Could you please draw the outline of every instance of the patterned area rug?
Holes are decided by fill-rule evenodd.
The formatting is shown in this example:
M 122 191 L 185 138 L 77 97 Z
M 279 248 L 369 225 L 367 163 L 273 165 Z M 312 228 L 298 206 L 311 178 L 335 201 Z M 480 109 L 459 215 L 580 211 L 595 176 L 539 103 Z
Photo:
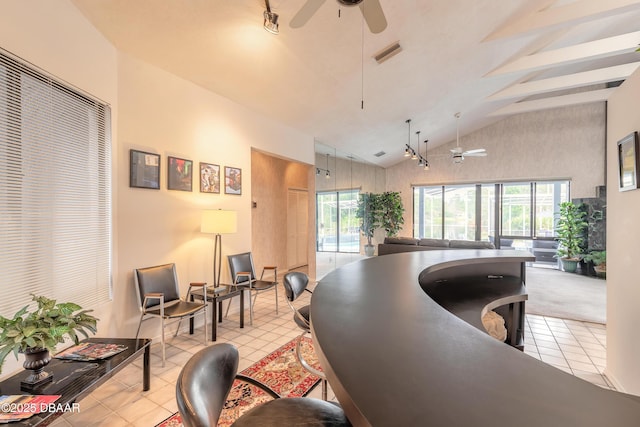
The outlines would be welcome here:
M 282 397 L 299 397 L 306 396 L 321 379 L 303 369 L 295 356 L 296 338 L 263 358 L 243 371 L 242 374 L 252 377 L 267 385 Z M 233 385 L 220 418 L 218 426 L 223 427 L 229 426 L 244 413 L 250 409 L 271 399 L 267 394 L 255 386 L 236 380 Z M 321 371 L 310 337 L 303 337 L 302 353 L 305 360 L 313 367 Z M 182 421 L 178 412 L 159 424 L 155 427 L 182 427 Z

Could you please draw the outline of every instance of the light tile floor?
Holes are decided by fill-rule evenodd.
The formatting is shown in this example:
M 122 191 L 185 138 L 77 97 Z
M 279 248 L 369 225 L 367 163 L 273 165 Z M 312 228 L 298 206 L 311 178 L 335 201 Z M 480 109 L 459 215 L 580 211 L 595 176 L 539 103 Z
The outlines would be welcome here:
M 191 355 L 204 347 L 202 330 L 197 331 L 192 337 L 186 333 L 168 339 L 166 367 L 161 367 L 161 349 L 159 344 L 153 344 L 151 362 L 152 376 L 150 392 L 142 392 L 142 358 L 127 367 L 80 402 L 80 413 L 65 414 L 53 423 L 54 427 L 119 426 L 152 427 L 177 411 L 175 399 L 175 383 L 181 368 Z M 533 315 L 528 315 L 526 320 L 525 343 L 525 353 L 603 387 L 614 388 L 604 376 L 606 336 L 604 325 Z M 218 342 L 228 342 L 237 346 L 241 356 L 239 370 L 244 369 L 300 334 L 292 319 L 292 314 L 283 296 L 284 292 L 279 292 L 279 316 L 275 312 L 273 292 L 268 292 L 258 296 L 253 327 L 249 325 L 247 312 L 245 329 L 238 328 L 239 313 L 231 313 L 218 328 Z M 311 396 L 320 398 L 320 385 L 312 391 Z M 329 388 L 329 398 L 336 398 Z M 301 305 L 308 301 L 298 300 Z

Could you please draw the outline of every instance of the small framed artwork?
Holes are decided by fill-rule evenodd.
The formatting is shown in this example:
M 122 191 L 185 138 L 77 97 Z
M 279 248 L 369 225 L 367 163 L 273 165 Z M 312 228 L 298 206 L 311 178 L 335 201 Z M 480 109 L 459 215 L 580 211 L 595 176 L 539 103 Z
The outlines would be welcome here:
M 131 149 L 130 152 L 130 187 L 135 188 L 160 189 L 160 155 Z
M 624 191 L 638 189 L 639 179 L 638 173 L 639 169 L 638 153 L 639 149 L 638 134 L 637 132 L 633 132 L 618 142 L 619 183 L 619 191 Z
M 240 195 L 242 194 L 241 173 L 241 169 L 239 168 L 225 166 L 225 194 Z
M 192 191 L 193 161 L 174 157 L 168 157 L 168 190 Z
M 211 193 L 220 194 L 220 166 L 218 165 L 200 162 L 200 192 L 207 193 Z

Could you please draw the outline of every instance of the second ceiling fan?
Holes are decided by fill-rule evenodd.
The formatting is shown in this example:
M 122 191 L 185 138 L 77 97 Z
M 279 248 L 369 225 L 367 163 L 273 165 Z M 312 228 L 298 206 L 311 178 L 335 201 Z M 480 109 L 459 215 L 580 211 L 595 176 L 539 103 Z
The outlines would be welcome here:
M 387 22 L 379 0 L 336 0 L 341 4 L 345 6 L 354 6 L 358 5 L 369 28 L 372 33 L 379 33 L 385 30 L 387 26 Z M 307 0 L 303 6 L 296 14 L 290 22 L 291 28 L 299 28 L 306 24 L 319 8 L 324 4 L 326 0 Z
M 456 122 L 456 148 L 449 150 L 451 151 L 454 163 L 461 163 L 465 157 L 483 157 L 487 156 L 486 150 L 482 148 L 480 149 L 467 150 L 466 152 L 463 148 L 459 146 L 459 122 L 460 114 L 459 112 L 455 114 Z

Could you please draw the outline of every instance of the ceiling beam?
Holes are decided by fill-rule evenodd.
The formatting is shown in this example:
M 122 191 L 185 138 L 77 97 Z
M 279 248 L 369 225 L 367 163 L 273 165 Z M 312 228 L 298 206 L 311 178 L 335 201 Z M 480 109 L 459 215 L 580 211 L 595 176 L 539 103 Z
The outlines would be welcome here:
M 630 33 L 566 47 L 537 53 L 518 58 L 499 67 L 488 73 L 486 76 L 491 76 L 509 73 L 527 71 L 527 72 L 539 70 L 556 66 L 571 64 L 589 60 L 604 58 L 627 53 L 635 51 L 640 43 L 640 31 Z
M 510 37 L 541 30 L 552 27 L 564 25 L 572 25 L 635 10 L 640 10 L 640 0 L 580 0 L 561 6 L 547 8 L 512 21 L 487 36 L 484 41 Z
M 514 98 L 520 98 L 532 95 L 596 84 L 612 82 L 626 79 L 640 67 L 640 62 L 631 63 L 578 73 L 521 83 L 511 86 L 492 95 L 487 98 L 490 101 Z
M 603 89 L 573 94 L 521 102 L 508 105 L 487 115 L 490 116 L 502 116 L 537 111 L 546 109 L 563 107 L 589 103 L 606 101 L 617 88 Z

